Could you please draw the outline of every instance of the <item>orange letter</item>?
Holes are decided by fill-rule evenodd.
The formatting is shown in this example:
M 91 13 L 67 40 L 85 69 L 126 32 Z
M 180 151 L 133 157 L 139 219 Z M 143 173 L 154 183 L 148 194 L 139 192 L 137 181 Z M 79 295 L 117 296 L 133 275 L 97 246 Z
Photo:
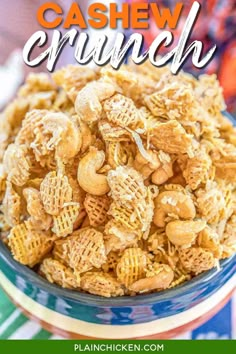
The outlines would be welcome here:
M 152 3 L 151 2 L 150 7 L 153 13 L 155 22 L 156 22 L 156 25 L 161 29 L 165 28 L 166 24 L 168 24 L 169 28 L 174 29 L 176 28 L 183 6 L 183 3 L 177 3 L 174 10 L 173 15 L 172 14 L 169 8 L 164 8 L 161 15 L 160 13 L 158 5 L 156 3 Z
M 117 19 L 121 19 L 122 21 L 122 27 L 126 29 L 129 28 L 129 4 L 127 3 L 123 3 L 121 12 L 117 12 L 117 4 L 115 3 L 111 3 L 110 6 L 110 28 L 115 29 L 117 28 Z
M 148 10 L 148 3 L 134 3 L 132 4 L 131 5 L 131 27 L 134 29 L 144 29 L 149 28 L 149 24 L 145 21 L 141 21 L 140 23 L 140 20 L 147 20 L 149 15 L 147 11 L 141 11 L 140 13 L 140 10 Z
M 50 22 L 46 21 L 44 17 L 46 11 L 48 10 L 52 10 L 57 14 L 63 14 L 62 8 L 58 5 L 52 2 L 48 2 L 39 7 L 39 8 L 37 12 L 37 20 L 38 22 L 42 27 L 50 29 L 55 28 L 61 24 L 62 20 L 62 18 L 57 17 L 54 21 Z
M 107 25 L 108 21 L 107 17 L 106 15 L 96 11 L 98 10 L 103 12 L 107 12 L 107 8 L 104 4 L 100 3 L 93 3 L 95 4 L 91 4 L 88 9 L 88 15 L 94 19 L 89 19 L 88 22 L 93 28 L 103 28 Z M 96 19 L 100 21 L 98 21 L 94 20 Z
M 78 4 L 76 3 L 72 3 L 72 4 L 69 11 L 63 26 L 66 30 L 67 29 L 74 25 L 78 25 L 78 26 L 83 29 L 88 27 L 87 26 L 80 8 Z

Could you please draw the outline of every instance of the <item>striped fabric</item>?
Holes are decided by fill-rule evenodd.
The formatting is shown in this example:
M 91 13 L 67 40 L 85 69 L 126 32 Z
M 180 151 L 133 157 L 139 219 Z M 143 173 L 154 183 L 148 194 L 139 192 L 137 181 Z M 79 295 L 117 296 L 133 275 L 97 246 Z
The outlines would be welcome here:
M 0 339 L 45 339 L 47 340 L 64 339 L 61 337 L 50 333 L 41 328 L 41 326 L 33 321 L 27 319 L 9 300 L 4 293 L 0 289 Z M 236 292 L 234 296 L 225 307 L 210 320 L 192 332 L 187 332 L 175 338 L 178 339 L 236 339 Z

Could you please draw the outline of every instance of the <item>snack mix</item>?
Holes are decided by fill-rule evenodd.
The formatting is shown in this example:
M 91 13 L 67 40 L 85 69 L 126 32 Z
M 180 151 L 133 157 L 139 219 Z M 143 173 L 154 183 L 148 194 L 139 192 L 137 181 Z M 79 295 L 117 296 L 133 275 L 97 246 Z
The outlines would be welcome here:
M 232 256 L 236 250 L 236 130 L 222 112 L 226 109 L 221 89 L 215 75 L 202 75 L 197 79 L 183 72 L 176 76 L 172 75 L 167 67 L 157 69 L 148 64 L 136 66 L 130 64 L 117 71 L 108 67 L 95 70 L 77 66 L 69 66 L 54 73 L 50 79 L 46 74 L 29 74 L 25 84 L 19 90 L 16 98 L 0 115 L 0 201 L 1 205 L 0 222 L 1 238 L 10 249 L 15 260 L 33 269 L 50 282 L 62 287 L 106 297 L 141 294 L 172 288 L 214 267 L 220 268 L 219 260 Z

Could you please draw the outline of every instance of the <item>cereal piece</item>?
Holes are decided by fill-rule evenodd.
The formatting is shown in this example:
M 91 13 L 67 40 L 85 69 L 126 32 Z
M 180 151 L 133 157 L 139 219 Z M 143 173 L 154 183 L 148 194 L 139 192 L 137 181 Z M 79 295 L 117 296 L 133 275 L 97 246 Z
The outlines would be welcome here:
M 24 146 L 19 146 L 15 144 L 10 144 L 12 145 L 9 145 L 5 153 L 3 162 L 3 166 L 5 171 L 8 175 L 8 180 L 18 186 L 22 186 L 28 181 L 30 174 L 30 169 L 31 165 L 29 157 L 27 155 L 27 148 Z
M 50 78 L 47 74 L 43 73 L 31 73 L 27 76 L 25 85 L 22 86 L 18 92 L 19 97 L 26 97 L 30 94 L 40 92 L 51 91 L 55 89 L 55 87 Z
M 168 84 L 159 90 L 150 95 L 145 97 L 145 103 L 152 113 L 153 115 L 172 120 L 175 119 L 180 121 L 184 121 L 186 120 L 191 121 L 198 120 L 194 113 L 194 104 L 196 104 L 193 93 L 190 89 L 188 85 L 180 85 L 176 82 Z
M 191 189 L 196 190 L 202 183 L 206 184 L 206 182 L 210 179 L 212 170 L 212 162 L 209 156 L 206 152 L 202 151 L 200 151 L 196 156 L 190 159 L 188 159 L 186 168 L 183 172 L 183 175 L 185 179 L 187 184 L 189 185 Z
M 43 257 L 48 253 L 49 253 L 53 245 L 53 240 L 51 236 L 50 232 L 44 232 L 36 230 L 30 228 L 28 223 L 25 222 L 12 228 L 9 235 L 9 246 L 15 260 L 16 260 L 22 264 L 32 267 L 42 261 Z
M 124 252 L 120 260 L 117 265 L 116 272 L 118 280 L 127 287 L 128 287 L 136 281 L 143 278 L 144 277 L 147 265 L 148 259 L 147 261 L 147 256 L 145 252 L 139 248 L 129 248 L 124 251 Z
M 70 259 L 69 258 L 69 245 L 70 243 L 68 241 L 76 238 L 76 236 L 68 236 L 67 238 L 63 239 L 58 239 L 54 242 L 53 251 L 52 249 L 53 258 L 54 258 L 59 261 L 63 264 L 67 266 L 69 266 Z
M 78 273 L 82 273 L 90 270 L 94 267 L 99 269 L 106 261 L 105 248 L 103 238 L 103 234 L 92 228 L 80 229 L 76 237 L 69 238 L 68 243 L 68 247 L 69 255 L 68 253 L 70 267 L 74 269 Z
M 192 221 L 187 221 L 175 220 L 177 221 L 172 221 L 167 224 L 166 229 L 166 234 L 171 243 L 177 246 L 184 246 L 188 245 L 189 246 L 193 243 L 194 243 L 197 237 L 197 234 L 205 228 L 206 224 L 206 222 L 202 220 Z
M 159 250 L 164 248 L 165 247 L 166 247 L 168 239 L 164 231 L 161 231 L 157 230 L 148 237 L 147 243 L 148 247 L 148 251 L 154 253 L 152 254 L 156 254 L 160 251 Z
M 165 227 L 165 219 L 168 214 L 173 214 L 183 219 L 193 219 L 196 215 L 196 210 L 193 201 L 190 196 L 181 192 L 172 190 L 174 191 L 167 191 L 160 193 L 154 201 L 155 206 L 154 213 L 154 217 L 153 222 L 159 227 Z
M 104 106 L 104 111 L 106 112 L 106 116 L 109 122 L 124 128 L 129 127 L 135 129 L 138 127 L 143 126 L 143 124 L 139 110 L 136 108 L 132 100 L 120 94 L 117 94 L 105 101 Z
M 119 126 L 114 125 L 109 122 L 106 120 L 102 120 L 98 122 L 98 127 L 104 141 L 109 142 L 116 142 L 129 141 L 130 139 L 130 133 L 125 129 Z
M 37 189 L 31 188 L 25 188 L 23 192 L 24 198 L 26 199 L 27 205 L 27 210 L 32 219 L 31 221 L 35 221 L 38 226 L 41 230 L 49 230 L 52 224 L 52 217 L 45 212 L 43 204 L 40 198 L 40 193 Z
M 124 291 L 121 285 L 114 277 L 107 273 L 99 272 L 88 272 L 81 276 L 81 288 L 86 291 L 92 294 L 107 297 L 113 297 L 120 296 L 124 295 Z
M 0 164 L 0 203 L 2 202 L 6 189 L 6 176 L 7 176 L 5 172 L 4 171 L 3 164 Z
M 102 266 L 102 270 L 106 273 L 113 272 L 115 272 L 117 265 L 117 264 L 121 257 L 119 253 L 117 252 L 111 251 L 113 252 L 109 252 L 109 253 L 107 256 L 106 264 L 105 262 Z
M 127 164 L 128 160 L 128 156 L 127 151 L 126 151 L 124 146 L 119 142 L 109 142 L 106 147 L 107 159 L 109 165 L 114 169 L 119 166 L 121 165 L 122 166 Z
M 236 251 L 236 216 L 234 213 L 229 220 L 226 226 L 221 242 L 223 248 L 223 252 L 221 256 L 221 258 L 227 258 L 232 256 Z
M 87 194 L 84 203 L 85 209 L 88 215 L 89 219 L 90 225 L 94 227 L 97 227 L 104 224 L 107 220 L 107 215 L 110 205 L 110 199 L 107 195 L 101 196 L 96 196 L 89 194 Z
M 75 289 L 79 288 L 80 284 L 79 280 L 75 275 L 72 270 L 61 263 L 59 261 L 52 258 L 48 258 L 44 259 L 40 266 L 39 272 L 51 283 L 54 283 L 61 286 L 61 287 L 69 289 Z
M 96 77 L 96 73 L 92 69 L 85 67 L 81 67 L 77 65 L 68 65 L 68 66 L 61 69 L 57 71 L 52 74 L 52 77 L 54 81 L 57 85 L 62 87 L 73 102 L 75 102 L 78 92 L 79 91 L 90 81 L 94 80 Z
M 104 238 L 105 242 L 106 254 L 108 254 L 112 251 L 121 251 L 128 247 L 133 247 L 137 246 L 137 241 L 139 236 L 141 236 L 141 235 L 139 230 L 130 230 L 120 224 L 116 221 L 112 219 L 106 224 L 105 229 L 105 233 Z
M 206 188 L 197 190 L 196 194 L 197 198 L 197 209 L 200 215 L 201 215 L 206 219 L 209 224 L 213 224 L 218 222 L 224 218 L 225 217 L 226 203 L 225 196 L 223 190 L 219 188 L 217 184 L 214 182 L 210 182 L 210 180 L 206 186 Z
M 193 247 L 191 248 L 181 249 L 179 250 L 179 254 L 180 260 L 185 269 L 189 271 L 194 273 L 196 275 L 201 273 L 214 267 L 216 262 L 214 257 L 212 253 L 200 247 Z
M 29 108 L 29 102 L 30 100 L 28 98 L 18 97 L 12 101 L 6 108 L 4 111 L 5 118 L 6 120 L 9 124 L 11 128 L 15 130 L 17 127 L 17 131 L 18 130 Z
M 139 220 L 135 211 L 133 208 L 129 208 L 114 202 L 113 202 L 109 210 L 108 214 L 112 216 L 116 221 L 125 227 L 131 230 L 135 230 L 140 228 L 141 226 L 140 220 Z
M 71 203 L 72 199 L 73 192 L 68 180 L 68 178 L 60 173 L 54 172 L 49 172 L 46 176 L 42 183 L 41 182 L 40 191 L 41 199 L 43 203 L 45 210 L 48 214 L 56 216 L 59 215 L 60 211 L 65 205 L 67 203 Z
M 222 246 L 220 245 L 220 241 L 218 233 L 215 230 L 208 226 L 206 226 L 199 234 L 197 241 L 197 244 L 201 247 L 208 250 L 213 253 L 214 257 L 220 259 L 222 254 Z
M 236 148 L 234 145 L 230 144 L 226 144 L 219 141 L 216 141 L 216 147 L 214 150 L 211 155 L 213 163 L 216 168 L 216 176 L 221 179 L 225 180 L 230 183 L 230 182 L 234 183 L 235 181 L 236 165 Z
M 191 135 L 187 134 L 183 127 L 177 121 L 173 120 L 166 123 L 161 123 L 157 126 L 153 128 L 152 133 L 150 137 L 150 141 L 156 148 L 168 153 L 173 154 L 179 154 L 184 153 L 182 154 L 188 153 L 189 157 L 193 157 L 193 152 L 197 146 L 197 142 L 193 141 Z
M 109 185 L 111 189 L 111 195 L 113 199 L 124 203 L 129 202 L 134 203 L 142 200 L 147 197 L 147 190 L 143 183 L 143 179 L 140 173 L 134 169 L 130 167 L 123 166 L 119 166 L 115 170 L 111 170 L 108 174 L 107 180 Z
M 17 194 L 12 185 L 10 182 L 7 182 L 6 187 L 6 192 L 3 201 L 3 210 L 5 219 L 7 224 L 13 227 L 14 226 L 20 223 L 21 200 L 20 196 Z
M 116 90 L 112 84 L 106 82 L 98 81 L 96 82 L 91 82 L 86 85 L 78 94 L 75 103 L 75 109 L 77 114 L 80 119 L 90 124 L 97 121 L 101 118 L 102 110 L 102 106 L 101 102 L 109 98 L 114 94 Z
M 172 269 L 167 265 L 157 264 L 158 263 L 154 264 L 153 269 L 147 271 L 146 274 L 146 278 L 140 279 L 135 282 L 129 286 L 129 290 L 139 293 L 142 293 L 149 292 L 156 289 L 167 289 L 170 285 L 174 278 L 174 273 Z
M 3 213 L 1 211 L 0 214 L 0 236 L 1 238 L 1 234 L 7 232 L 11 229 L 11 226 L 7 224 L 6 219 Z
M 52 231 L 59 237 L 65 237 L 73 233 L 74 225 L 77 219 L 80 212 L 80 204 L 75 203 L 69 204 L 71 205 L 66 206 L 61 210 L 59 215 L 53 217 L 53 226 Z

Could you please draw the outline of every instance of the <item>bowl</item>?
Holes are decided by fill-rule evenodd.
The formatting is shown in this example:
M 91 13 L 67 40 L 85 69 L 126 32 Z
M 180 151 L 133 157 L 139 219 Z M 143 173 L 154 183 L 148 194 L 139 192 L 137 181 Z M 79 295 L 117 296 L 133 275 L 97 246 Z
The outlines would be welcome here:
M 185 331 L 191 330 L 207 320 L 223 307 L 233 293 L 236 283 L 236 255 L 220 262 L 220 269 L 215 268 L 200 275 L 187 282 L 172 289 L 146 295 L 141 295 L 133 297 L 105 298 L 71 290 L 63 289 L 50 283 L 27 267 L 20 264 L 13 259 L 10 252 L 4 243 L 0 240 L 0 285 L 16 305 L 20 307 L 27 316 L 39 322 L 45 329 L 68 338 L 126 339 L 130 338 L 161 339 L 171 338 L 180 334 Z M 228 113 L 224 114 L 232 121 L 234 120 Z
M 61 288 L 50 283 L 30 269 L 13 260 L 9 249 L 0 241 L 0 283 L 2 287 L 16 305 L 20 307 L 27 316 L 36 320 L 46 329 L 69 338 L 102 338 L 109 339 L 142 338 L 158 338 L 162 339 L 169 338 L 196 327 L 212 316 L 227 302 L 235 287 L 236 255 L 228 259 L 221 261 L 221 270 L 213 269 L 194 278 L 190 281 L 172 289 L 147 295 L 141 295 L 133 297 L 109 298 L 104 298 Z

